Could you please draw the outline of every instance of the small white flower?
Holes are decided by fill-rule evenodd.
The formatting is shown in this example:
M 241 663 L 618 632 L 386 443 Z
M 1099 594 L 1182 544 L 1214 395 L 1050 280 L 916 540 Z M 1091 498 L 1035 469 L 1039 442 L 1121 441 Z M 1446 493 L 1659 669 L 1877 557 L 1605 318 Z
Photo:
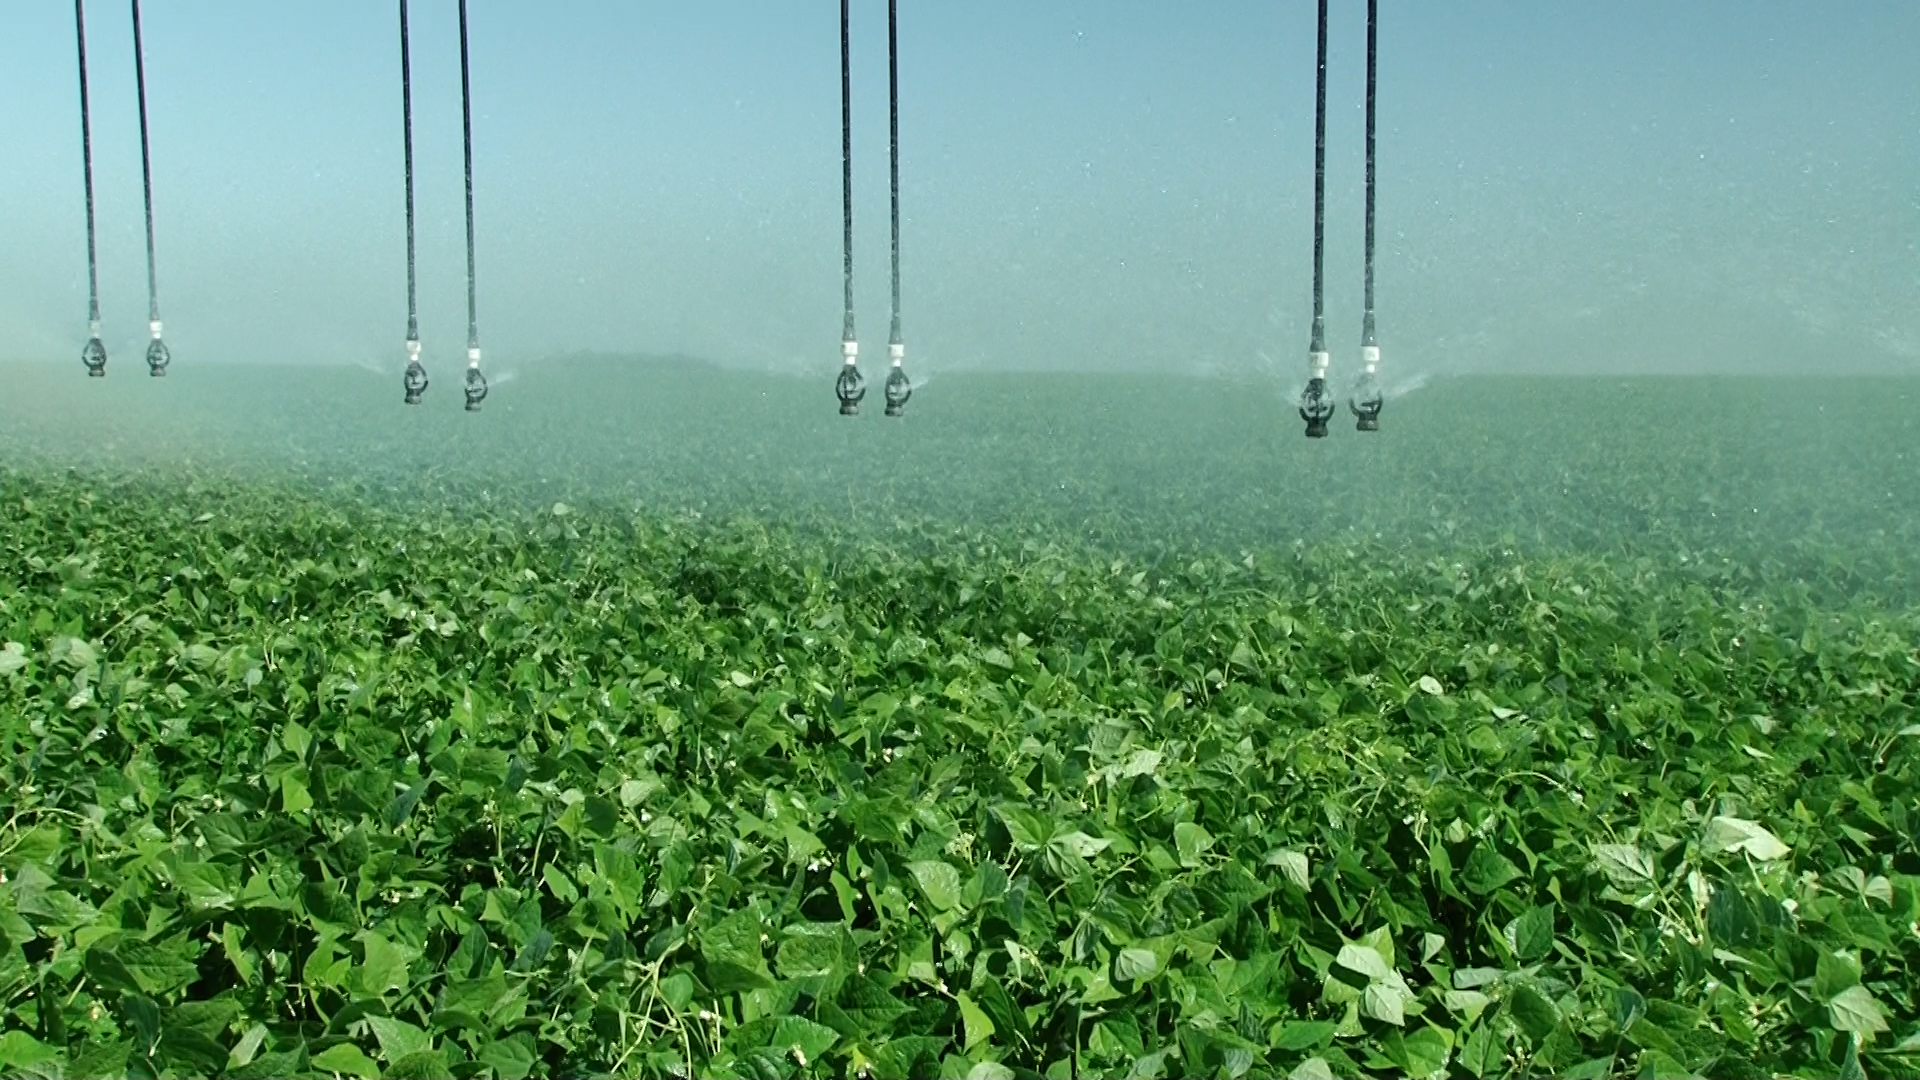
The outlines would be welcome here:
M 703 1022 L 711 1021 L 714 1015 L 710 1010 L 702 1008 L 697 1017 Z

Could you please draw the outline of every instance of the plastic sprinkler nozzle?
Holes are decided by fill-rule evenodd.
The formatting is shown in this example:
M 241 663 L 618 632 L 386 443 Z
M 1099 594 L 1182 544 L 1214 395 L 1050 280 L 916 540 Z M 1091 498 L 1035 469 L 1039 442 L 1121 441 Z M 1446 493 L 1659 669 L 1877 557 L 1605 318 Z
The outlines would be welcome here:
M 107 353 L 101 338 L 101 324 L 95 320 L 90 327 L 90 339 L 83 348 L 81 359 L 90 377 L 104 377 L 106 373 Z
M 857 415 L 866 391 L 863 379 L 857 367 L 857 344 L 852 341 L 843 341 L 843 367 L 836 381 L 836 396 L 840 403 L 840 414 L 846 416 Z
M 409 405 L 416 405 L 421 402 L 422 396 L 429 383 L 426 372 L 419 359 L 420 343 L 416 340 L 408 340 L 407 345 L 409 360 L 403 379 L 403 383 L 405 391 L 404 402 Z
M 488 384 L 479 366 L 479 351 L 475 349 L 469 351 L 469 364 L 465 378 L 465 409 L 469 412 L 480 412 L 489 391 Z
M 903 370 L 904 346 L 896 344 L 891 346 L 892 360 L 892 368 L 884 386 L 885 406 L 885 415 L 891 417 L 903 416 L 904 408 L 912 394 L 912 383 Z
M 1358 431 L 1371 432 L 1379 430 L 1379 416 L 1384 404 L 1384 395 L 1378 377 L 1379 350 L 1377 346 L 1362 346 L 1364 370 L 1356 384 L 1348 405 L 1357 419 L 1356 427 Z
M 1311 357 L 1311 376 L 1300 397 L 1298 410 L 1301 418 L 1306 424 L 1306 436 L 1310 438 L 1325 438 L 1328 434 L 1328 423 L 1335 410 L 1335 400 L 1329 392 L 1325 375 L 1328 364 L 1328 353 L 1317 351 Z
M 152 338 L 146 354 L 146 360 L 151 376 L 157 378 L 165 376 L 171 361 L 170 351 L 162 340 L 162 323 L 156 320 L 150 323 Z

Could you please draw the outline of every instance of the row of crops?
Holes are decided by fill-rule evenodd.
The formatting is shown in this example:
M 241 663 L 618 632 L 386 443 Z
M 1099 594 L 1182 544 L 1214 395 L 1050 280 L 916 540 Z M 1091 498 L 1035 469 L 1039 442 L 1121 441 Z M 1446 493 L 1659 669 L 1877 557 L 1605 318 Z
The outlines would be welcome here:
M 1059 529 L 898 515 L 852 530 L 825 517 L 687 513 L 477 497 L 396 508 L 294 482 L 145 480 L 31 467 L 0 475 L 0 1075 L 291 1076 L 1134 1077 L 1893 1076 L 1920 1073 L 1920 613 L 1897 596 L 1846 595 L 1869 572 L 1837 553 L 1825 586 L 1791 563 L 1437 538 L 1124 550 Z

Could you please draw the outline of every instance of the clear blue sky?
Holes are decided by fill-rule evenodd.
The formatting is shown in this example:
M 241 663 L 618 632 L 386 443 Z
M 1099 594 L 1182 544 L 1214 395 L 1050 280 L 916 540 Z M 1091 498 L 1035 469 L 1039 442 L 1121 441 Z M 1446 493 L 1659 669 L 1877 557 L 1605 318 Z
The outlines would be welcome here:
M 1595 0 L 1383 0 L 1381 329 L 1389 363 L 1405 370 L 1920 369 L 1920 9 L 1913 0 Z M 1089 367 L 1295 371 L 1306 348 L 1312 151 L 1313 2 L 902 0 L 907 336 L 918 369 Z M 579 349 L 693 354 L 782 371 L 832 370 L 840 331 L 837 5 L 828 0 L 700 3 L 472 0 L 483 332 L 492 355 L 509 364 Z M 146 0 L 163 304 L 179 360 L 401 364 L 404 287 L 396 6 L 386 1 Z M 85 280 L 72 6 L 61 0 L 10 0 L 0 18 L 0 359 L 71 361 L 84 334 Z M 455 2 L 415 0 L 414 35 L 424 336 L 431 365 L 458 364 L 465 339 Z M 128 6 L 89 4 L 105 312 L 115 354 L 133 360 L 146 322 Z M 1329 329 L 1342 364 L 1357 344 L 1363 2 L 1334 2 Z M 885 4 L 855 0 L 861 337 L 880 353 L 886 330 Z

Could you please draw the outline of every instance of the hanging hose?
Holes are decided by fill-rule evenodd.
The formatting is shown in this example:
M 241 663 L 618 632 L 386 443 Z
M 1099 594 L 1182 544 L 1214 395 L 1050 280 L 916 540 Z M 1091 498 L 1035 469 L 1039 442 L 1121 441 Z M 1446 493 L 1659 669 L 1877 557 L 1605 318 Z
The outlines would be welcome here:
M 1334 400 L 1328 392 L 1326 378 L 1329 359 L 1325 344 L 1323 296 L 1325 197 L 1326 87 L 1328 31 L 1328 0 L 1319 0 L 1316 111 L 1314 238 L 1313 245 L 1313 308 L 1308 383 L 1301 395 L 1298 412 L 1305 422 L 1307 437 L 1324 437 L 1328 434 L 1327 424 L 1335 408 Z
M 90 338 L 83 350 L 81 359 L 90 377 L 104 377 L 107 360 L 107 354 L 101 338 L 102 330 L 98 284 L 95 204 L 91 145 L 90 106 L 85 28 L 84 0 L 75 0 L 84 178 L 89 292 L 89 318 Z
M 884 387 L 886 416 L 900 417 L 912 392 L 911 382 L 903 371 L 904 345 L 902 334 L 900 253 L 901 241 L 899 143 L 899 108 L 897 0 L 889 0 L 889 78 L 892 312 L 889 349 L 892 368 Z
M 850 73 L 850 0 L 840 0 L 843 176 L 844 274 L 845 307 L 843 329 L 843 366 L 836 381 L 836 393 L 842 415 L 856 415 L 865 393 L 864 383 L 857 366 L 858 348 L 855 329 L 853 272 L 853 200 L 852 191 Z
M 408 0 L 399 0 L 404 149 L 406 239 L 408 319 L 406 345 L 408 362 L 403 381 L 406 404 L 418 404 L 428 384 L 426 372 L 420 361 L 421 349 L 418 330 L 415 226 L 414 171 L 408 16 L 409 8 Z
M 157 285 L 152 175 L 140 0 L 131 0 L 132 22 L 141 145 L 150 310 L 150 330 L 152 338 L 145 357 L 152 377 L 164 377 L 171 360 L 170 353 L 162 338 L 162 325 Z
M 1375 298 L 1375 191 L 1376 97 L 1377 75 L 1377 0 L 1368 0 L 1366 99 L 1365 106 L 1365 204 L 1363 337 L 1361 345 L 1363 370 L 1349 403 L 1360 431 L 1377 431 L 1384 398 L 1378 378 L 1379 352 L 1376 336 Z
M 468 365 L 465 380 L 466 411 L 479 412 L 488 393 L 488 386 L 480 368 L 481 354 L 477 318 L 477 308 L 472 133 L 467 0 L 459 0 L 459 17 L 465 176 L 467 263 L 467 294 L 469 314 Z

